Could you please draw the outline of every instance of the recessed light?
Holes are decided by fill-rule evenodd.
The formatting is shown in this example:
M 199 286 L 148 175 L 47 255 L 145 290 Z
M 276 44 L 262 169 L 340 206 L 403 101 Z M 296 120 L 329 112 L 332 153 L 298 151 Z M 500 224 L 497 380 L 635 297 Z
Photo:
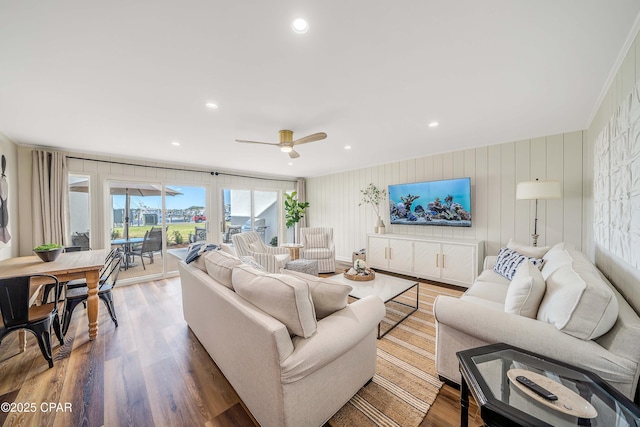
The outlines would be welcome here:
M 428 126 L 431 127 L 436 127 L 440 124 L 436 121 L 433 121 L 429 123 Z
M 293 165 L 293 162 L 289 162 L 288 165 L 291 166 Z
M 352 147 L 349 145 L 347 145 L 343 148 L 346 150 L 351 150 Z
M 216 103 L 212 102 L 207 102 L 206 105 L 207 108 L 213 109 L 217 109 L 218 107 L 218 105 Z
M 179 146 L 181 145 L 179 141 L 173 141 L 170 143 L 174 146 Z
M 293 21 L 292 25 L 292 29 L 295 33 L 299 34 L 303 34 L 307 32 L 309 28 L 309 26 L 306 20 L 299 18 Z

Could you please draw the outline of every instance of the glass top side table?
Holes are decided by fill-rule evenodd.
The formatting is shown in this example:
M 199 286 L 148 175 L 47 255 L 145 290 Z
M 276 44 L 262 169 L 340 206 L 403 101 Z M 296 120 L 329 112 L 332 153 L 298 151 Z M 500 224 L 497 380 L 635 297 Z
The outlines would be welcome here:
M 461 426 L 468 426 L 468 393 L 470 390 L 480 408 L 482 420 L 489 426 L 575 426 L 640 427 L 640 408 L 596 375 L 585 370 L 514 347 L 501 343 L 463 351 L 457 353 L 461 374 Z M 542 375 L 564 386 L 590 403 L 597 412 L 596 418 L 580 418 L 568 415 L 540 403 L 535 399 L 529 396 L 509 380 L 507 373 L 510 369 L 521 369 Z

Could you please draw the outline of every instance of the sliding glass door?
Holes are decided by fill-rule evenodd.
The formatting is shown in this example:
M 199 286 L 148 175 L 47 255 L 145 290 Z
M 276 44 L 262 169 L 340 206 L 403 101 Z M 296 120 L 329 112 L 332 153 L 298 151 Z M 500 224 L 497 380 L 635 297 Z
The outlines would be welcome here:
M 256 231 L 267 245 L 277 246 L 277 240 L 279 225 L 278 191 L 268 191 L 237 189 L 223 189 L 222 193 L 223 205 L 223 216 L 224 220 L 222 228 L 222 242 L 231 244 L 233 234 L 250 231 Z
M 111 203 L 110 218 L 110 239 L 111 247 L 120 247 L 126 253 L 125 262 L 119 278 L 124 280 L 150 276 L 160 276 L 177 270 L 178 261 L 184 254 L 190 242 L 207 241 L 206 187 L 186 186 L 156 183 L 127 181 L 109 181 L 108 186 Z

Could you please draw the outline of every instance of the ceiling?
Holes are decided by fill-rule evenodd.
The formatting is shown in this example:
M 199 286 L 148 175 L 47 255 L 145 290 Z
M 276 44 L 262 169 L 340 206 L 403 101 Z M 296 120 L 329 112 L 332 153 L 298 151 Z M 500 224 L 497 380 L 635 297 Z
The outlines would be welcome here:
M 118 0 L 109 2 L 16 0 L 0 0 L 0 132 L 19 144 L 49 146 L 72 151 L 269 174 L 309 177 L 426 155 L 585 129 L 632 31 L 640 9 L 639 0 L 490 0 L 324 1 Z M 328 139 L 296 147 L 301 157 L 293 160 L 274 146 L 238 144 L 235 139 L 277 142 L 279 129 L 293 129 L 294 139 L 316 132 L 327 132 Z M 309 32 L 300 36 L 291 30 L 291 22 L 300 16 L 309 22 Z M 206 108 L 206 102 L 216 102 L 218 109 Z

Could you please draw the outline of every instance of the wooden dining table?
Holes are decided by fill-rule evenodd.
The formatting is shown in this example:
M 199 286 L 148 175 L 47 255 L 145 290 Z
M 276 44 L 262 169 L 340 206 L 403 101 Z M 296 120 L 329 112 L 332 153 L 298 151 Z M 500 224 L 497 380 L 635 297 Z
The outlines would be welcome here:
M 103 267 L 106 254 L 105 250 L 91 250 L 85 251 L 63 253 L 53 262 L 43 262 L 37 255 L 10 258 L 0 261 L 0 279 L 35 274 L 49 274 L 57 277 L 60 282 L 64 282 L 77 279 L 86 279 L 88 289 L 87 310 L 89 333 L 89 339 L 94 341 L 98 332 L 98 316 L 99 310 L 98 285 L 100 271 Z M 20 346 L 23 350 L 26 342 L 23 333 L 20 339 Z

